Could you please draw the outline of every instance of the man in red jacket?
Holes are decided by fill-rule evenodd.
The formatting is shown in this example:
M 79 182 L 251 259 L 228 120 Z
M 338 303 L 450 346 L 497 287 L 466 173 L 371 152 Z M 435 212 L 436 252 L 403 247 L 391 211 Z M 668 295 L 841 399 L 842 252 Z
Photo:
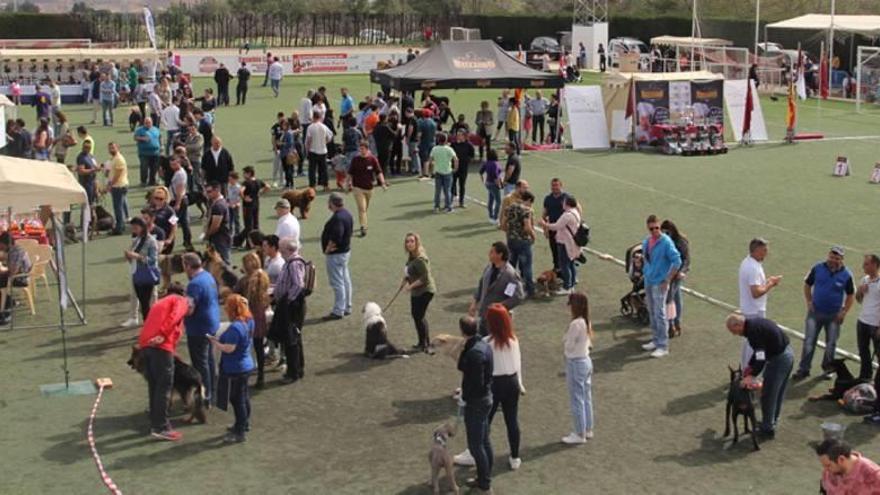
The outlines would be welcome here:
M 163 440 L 176 441 L 182 439 L 182 434 L 172 429 L 167 413 L 173 381 L 175 348 L 182 333 L 182 323 L 184 318 L 191 310 L 189 301 L 185 294 L 185 288 L 180 283 L 172 283 L 167 290 L 167 295 L 153 305 L 145 321 L 138 340 L 144 365 L 144 371 L 148 384 L 150 409 L 151 437 Z

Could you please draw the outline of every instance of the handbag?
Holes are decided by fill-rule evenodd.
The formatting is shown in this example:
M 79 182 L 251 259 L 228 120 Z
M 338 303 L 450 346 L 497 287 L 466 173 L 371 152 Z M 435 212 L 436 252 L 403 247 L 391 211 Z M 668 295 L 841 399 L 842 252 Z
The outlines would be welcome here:
M 135 271 L 132 276 L 133 278 L 133 284 L 136 286 L 153 286 L 158 285 L 160 278 L 160 272 L 157 266 L 142 262 L 137 261 Z M 145 242 L 141 239 L 138 245 L 134 250 L 135 252 L 139 252 Z
M 292 149 L 284 158 L 285 164 L 290 166 L 294 166 L 298 165 L 300 160 L 299 155 L 296 151 Z

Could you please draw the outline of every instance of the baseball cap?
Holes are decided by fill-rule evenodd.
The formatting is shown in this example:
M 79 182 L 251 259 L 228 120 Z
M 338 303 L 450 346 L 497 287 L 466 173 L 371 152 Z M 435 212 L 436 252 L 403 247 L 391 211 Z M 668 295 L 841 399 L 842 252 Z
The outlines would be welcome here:
M 288 200 L 286 199 L 280 199 L 280 200 L 276 202 L 275 207 L 277 209 L 281 208 L 286 209 L 290 209 L 290 204 Z
M 845 256 L 845 251 L 843 247 L 841 246 L 836 245 L 831 248 L 831 252 L 840 256 L 843 257 Z

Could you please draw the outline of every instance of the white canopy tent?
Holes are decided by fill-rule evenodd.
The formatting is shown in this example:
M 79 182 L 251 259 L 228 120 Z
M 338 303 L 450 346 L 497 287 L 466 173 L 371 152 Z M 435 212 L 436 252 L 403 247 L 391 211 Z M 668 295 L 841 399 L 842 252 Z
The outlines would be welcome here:
M 57 327 L 61 330 L 64 353 L 65 384 L 70 376 L 67 368 L 65 311 L 68 304 L 72 304 L 77 313 L 79 324 L 86 324 L 84 308 L 79 306 L 67 284 L 67 269 L 64 252 L 63 226 L 56 213 L 70 211 L 72 205 L 81 205 L 83 213 L 83 225 L 87 226 L 90 220 L 89 215 L 88 199 L 85 191 L 72 175 L 65 165 L 58 163 L 0 156 L 0 209 L 7 211 L 11 220 L 15 212 L 33 212 L 38 210 L 51 215 L 51 224 L 54 235 L 54 261 L 58 282 L 59 319 L 57 324 L 45 325 L 34 325 L 26 328 L 36 328 Z M 88 235 L 83 235 L 82 248 L 82 292 L 79 297 L 85 298 L 86 281 L 85 264 L 85 243 Z
M 769 24 L 765 27 L 772 29 L 793 29 L 827 31 L 831 30 L 864 35 L 864 36 L 875 37 L 880 36 L 880 15 L 838 15 L 816 14 L 805 15 Z

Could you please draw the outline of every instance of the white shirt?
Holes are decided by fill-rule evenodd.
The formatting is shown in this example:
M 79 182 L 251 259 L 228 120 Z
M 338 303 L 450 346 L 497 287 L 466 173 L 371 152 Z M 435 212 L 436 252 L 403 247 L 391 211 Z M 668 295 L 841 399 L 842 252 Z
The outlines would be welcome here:
M 210 150 L 213 157 L 215 166 L 219 164 L 219 156 L 223 148 L 216 149 L 216 150 L 212 147 Z
M 766 312 L 767 298 L 767 293 L 758 298 L 753 297 L 751 291 L 751 286 L 766 284 L 766 279 L 762 263 L 756 260 L 749 254 L 741 263 L 739 270 L 739 306 L 743 314 L 748 315 L 754 315 L 761 312 Z
M 325 155 L 328 153 L 327 148 L 327 144 L 331 141 L 333 134 L 327 126 L 319 122 L 313 122 L 308 126 L 306 135 L 308 150 L 306 151 L 320 155 Z
M 280 62 L 277 61 L 272 63 L 269 67 L 269 78 L 272 80 L 281 80 L 283 77 L 284 68 Z
M 300 242 L 300 227 L 298 219 L 289 212 L 278 219 L 275 235 L 281 240 L 287 238 L 291 238 L 295 240 L 299 246 Z
M 307 97 L 303 97 L 300 104 L 300 113 L 299 117 L 302 122 L 307 122 L 311 121 L 312 117 L 312 104 L 311 100 Z
M 285 264 L 285 259 L 279 254 L 281 253 L 276 253 L 276 256 L 269 258 L 267 257 L 265 261 L 266 271 L 270 281 L 270 285 L 275 285 L 278 277 L 282 271 Z
M 59 85 L 50 85 L 49 89 L 51 97 L 52 107 L 60 108 L 62 103 L 61 98 L 61 91 Z
M 320 122 L 324 123 L 324 117 L 326 113 L 326 106 L 322 101 L 312 106 L 311 112 L 309 116 L 310 121 L 312 116 L 315 113 L 319 113 L 320 117 Z
M 493 376 L 507 376 L 517 374 L 519 385 L 522 390 L 522 381 L 521 354 L 518 340 L 515 338 L 508 342 L 508 345 L 504 347 L 499 347 L 495 345 L 491 336 L 483 339 L 492 346 L 493 354 Z
M 861 300 L 862 308 L 859 315 L 858 320 L 867 325 L 876 326 L 880 325 L 880 277 L 872 282 L 867 275 L 861 279 L 860 285 L 868 284 L 868 289 Z
M 571 321 L 563 340 L 564 346 L 564 354 L 566 359 L 576 359 L 589 357 L 589 353 L 590 339 L 588 333 L 587 325 L 584 319 L 580 317 Z
M 160 97 L 154 92 L 150 92 L 148 98 L 148 103 L 150 107 L 152 113 L 161 114 L 162 110 L 162 105 Z
M 161 125 L 164 127 L 166 131 L 174 131 L 179 130 L 179 119 L 180 109 L 175 105 L 170 105 L 161 111 Z

